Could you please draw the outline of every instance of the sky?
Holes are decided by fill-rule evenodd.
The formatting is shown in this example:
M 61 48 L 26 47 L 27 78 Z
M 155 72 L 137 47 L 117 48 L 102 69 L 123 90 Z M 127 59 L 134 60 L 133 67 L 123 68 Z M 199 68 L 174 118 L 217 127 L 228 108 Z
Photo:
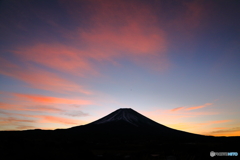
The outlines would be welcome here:
M 198 134 L 218 136 L 240 136 L 240 23 L 240 0 L 234 0 L 134 0 L 20 0 L 1 0 L 0 6 L 0 130 L 54 129 L 61 128 L 68 128 L 92 122 L 120 108 L 131 108 L 138 112 L 159 123 L 172 128 Z

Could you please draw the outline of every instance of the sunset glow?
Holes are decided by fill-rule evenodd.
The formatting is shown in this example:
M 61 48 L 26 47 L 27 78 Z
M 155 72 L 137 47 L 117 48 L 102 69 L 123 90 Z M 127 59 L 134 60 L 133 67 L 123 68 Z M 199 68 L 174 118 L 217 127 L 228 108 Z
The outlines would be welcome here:
M 148 0 L 71 0 L 14 1 L 2 0 L 0 4 L 0 92 L 0 130 L 52 129 L 67 128 L 92 122 L 120 108 L 131 108 L 153 120 L 159 123 L 172 128 L 198 134 L 218 136 L 240 136 L 240 52 L 240 34 L 239 11 L 240 5 L 238 1 L 210 0 L 174 1 Z

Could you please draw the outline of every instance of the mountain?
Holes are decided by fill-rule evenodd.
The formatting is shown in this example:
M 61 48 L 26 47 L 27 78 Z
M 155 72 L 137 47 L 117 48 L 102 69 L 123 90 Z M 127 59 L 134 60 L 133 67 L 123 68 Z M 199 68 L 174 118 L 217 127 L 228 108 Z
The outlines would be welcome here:
M 50 159 L 81 159 L 85 160 L 94 159 L 135 159 L 139 160 L 152 159 L 176 159 L 191 159 L 195 160 L 212 158 L 208 153 L 212 151 L 228 151 L 239 152 L 240 137 L 220 137 L 204 136 L 173 129 L 165 126 L 154 121 L 129 108 L 121 108 L 100 119 L 88 124 L 67 129 L 47 130 L 41 130 L 9 131 L 0 131 L 0 139 L 1 159 L 13 159 L 16 157 L 23 157 L 26 159 L 43 159 L 47 157 Z
M 156 122 L 150 119 L 130 108 L 121 108 L 106 116 L 86 125 L 78 126 L 68 129 L 69 131 L 83 134 L 94 135 L 122 136 L 151 136 L 172 137 L 176 138 L 177 137 L 203 137 L 205 136 L 190 133 L 170 128 Z

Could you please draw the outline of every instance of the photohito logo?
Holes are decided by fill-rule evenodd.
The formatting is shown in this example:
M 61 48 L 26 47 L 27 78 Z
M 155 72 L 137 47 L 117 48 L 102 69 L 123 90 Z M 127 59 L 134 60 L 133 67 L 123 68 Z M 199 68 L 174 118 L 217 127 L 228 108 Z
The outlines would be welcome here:
M 238 152 L 217 152 L 211 151 L 210 154 L 211 157 L 218 156 L 238 156 Z
M 211 151 L 210 154 L 211 157 L 214 157 L 215 156 L 215 152 L 213 151 Z

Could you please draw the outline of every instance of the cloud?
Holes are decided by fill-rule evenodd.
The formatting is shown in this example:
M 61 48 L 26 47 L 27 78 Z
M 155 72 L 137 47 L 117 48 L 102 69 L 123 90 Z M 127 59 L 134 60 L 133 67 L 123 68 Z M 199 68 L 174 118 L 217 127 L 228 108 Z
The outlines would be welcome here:
M 214 128 L 214 131 L 209 132 L 205 132 L 206 135 L 219 136 L 239 136 L 240 134 L 240 127 L 235 127 L 229 128 L 222 127 L 218 128 Z
M 71 112 L 66 112 L 63 114 L 74 117 L 80 117 L 87 116 L 90 114 L 86 113 L 85 113 L 81 111 L 69 111 Z
M 170 65 L 166 57 L 167 43 L 165 33 L 157 24 L 157 16 L 152 12 L 152 8 L 149 6 L 137 1 L 132 2 L 126 1 L 108 1 L 88 1 L 84 3 L 81 1 L 70 1 L 72 2 L 61 1 L 62 4 L 71 17 L 69 17 L 71 26 L 77 26 L 71 30 L 65 30 L 59 34 L 63 35 L 65 41 L 71 41 L 70 45 L 55 40 L 50 43 L 36 41 L 33 45 L 28 45 L 17 47 L 11 51 L 20 59 L 24 62 L 28 62 L 41 65 L 59 71 L 74 75 L 82 76 L 101 75 L 98 65 L 115 64 L 121 65 L 120 59 L 126 58 L 139 65 L 156 70 L 163 70 Z M 88 18 L 84 27 L 79 21 L 79 17 L 83 18 L 83 14 L 88 17 Z M 78 7 L 83 5 L 90 10 L 84 9 L 80 12 Z
M 13 117 L 0 117 L 0 124 L 11 124 L 19 122 L 24 122 L 24 123 L 29 122 L 33 123 L 31 122 L 37 122 L 35 120 L 21 119 Z
M 29 115 L 29 117 L 32 117 L 40 119 L 38 121 L 38 123 L 56 123 L 60 124 L 73 125 L 78 125 L 83 124 L 83 121 L 79 120 L 72 119 L 59 117 L 54 116 L 42 115 Z
M 48 112 L 55 113 L 64 112 L 62 111 L 64 110 L 50 106 L 39 105 L 35 105 L 33 106 L 27 106 L 23 109 L 22 110 L 38 112 L 47 112 L 50 113 Z
M 57 92 L 78 92 L 86 94 L 90 94 L 92 93 L 86 90 L 81 86 L 72 82 L 62 78 L 53 73 L 37 68 L 33 66 L 23 66 L 17 65 L 0 57 L 0 74 L 1 74 L 12 77 L 27 83 L 28 84 L 32 87 L 39 89 L 47 90 Z
M 199 106 L 197 106 L 186 108 L 186 110 L 193 110 L 202 108 L 212 105 L 214 103 L 206 103 L 206 104 Z
M 0 130 L 18 130 L 27 129 L 38 128 L 35 126 L 42 126 L 39 128 L 52 129 L 57 128 L 55 127 L 47 127 L 49 123 L 58 124 L 61 126 L 62 125 L 78 125 L 87 124 L 84 121 L 76 119 L 66 118 L 50 115 L 38 115 L 22 113 L 18 113 L 4 112 L 3 114 L 8 117 L 0 117 L 0 123 L 2 127 Z M 84 116 L 88 114 L 82 112 L 82 113 Z M 79 114 L 78 116 L 80 116 L 80 111 Z M 31 123 L 31 126 L 28 124 Z M 74 114 L 73 117 L 75 116 Z M 20 116 L 21 118 L 18 117 Z
M 24 125 L 15 125 L 17 126 L 16 129 L 18 130 L 22 130 L 35 129 L 35 127 L 34 126 Z
M 14 105 L 7 103 L 0 102 L 0 109 L 11 110 L 12 110 L 16 109 L 16 105 Z
M 19 47 L 12 51 L 23 61 L 26 62 L 32 62 L 63 72 L 70 74 L 81 76 L 85 76 L 86 74 L 91 75 L 97 75 L 97 71 L 93 67 L 90 62 L 87 58 L 89 53 L 83 50 L 77 48 L 76 46 L 74 47 L 69 46 L 59 43 L 45 44 L 47 43 L 38 43 L 32 46 L 23 47 Z
M 169 110 L 172 112 L 176 112 L 180 110 L 182 111 L 189 110 L 194 110 L 206 107 L 214 104 L 212 103 L 206 103 L 203 105 L 199 106 L 187 107 L 189 108 L 185 107 L 179 107 Z
M 105 2 L 99 1 L 96 3 L 91 3 L 91 7 L 96 11 L 91 15 L 90 20 L 91 26 L 89 30 L 85 31 L 79 30 L 79 38 L 84 39 L 87 46 L 91 46 L 90 55 L 96 60 L 115 62 L 117 58 L 121 58 L 124 57 L 129 59 L 138 64 L 152 67 L 152 69 L 156 69 L 160 70 L 166 67 L 167 65 L 165 56 L 167 47 L 167 43 L 164 31 L 156 24 L 157 18 L 153 13 L 150 6 L 142 3 L 136 3 L 136 1 L 103 1 Z
M 33 105 L 27 105 L 19 104 L 15 105 L 7 103 L 4 103 L 0 102 L 0 109 L 9 110 L 17 111 L 15 110 L 22 111 L 26 111 L 43 112 L 53 112 L 51 113 L 63 112 L 63 110 L 61 109 L 50 106 L 42 105 L 37 105 L 31 104 Z M 0 114 L 4 114 L 7 115 L 11 114 L 11 113 L 3 111 L 0 111 Z
M 34 102 L 44 104 L 72 104 L 85 105 L 89 105 L 93 104 L 92 101 L 79 99 L 73 99 L 61 98 L 46 96 L 38 95 L 28 94 L 24 94 L 14 93 L 13 95 L 22 99 L 26 99 L 25 100 Z
M 220 133 L 233 132 L 240 131 L 240 127 L 235 127 L 233 128 L 223 129 L 210 132 L 214 134 L 216 133 Z
M 178 111 L 184 108 L 185 107 L 178 107 L 171 110 L 173 112 Z

